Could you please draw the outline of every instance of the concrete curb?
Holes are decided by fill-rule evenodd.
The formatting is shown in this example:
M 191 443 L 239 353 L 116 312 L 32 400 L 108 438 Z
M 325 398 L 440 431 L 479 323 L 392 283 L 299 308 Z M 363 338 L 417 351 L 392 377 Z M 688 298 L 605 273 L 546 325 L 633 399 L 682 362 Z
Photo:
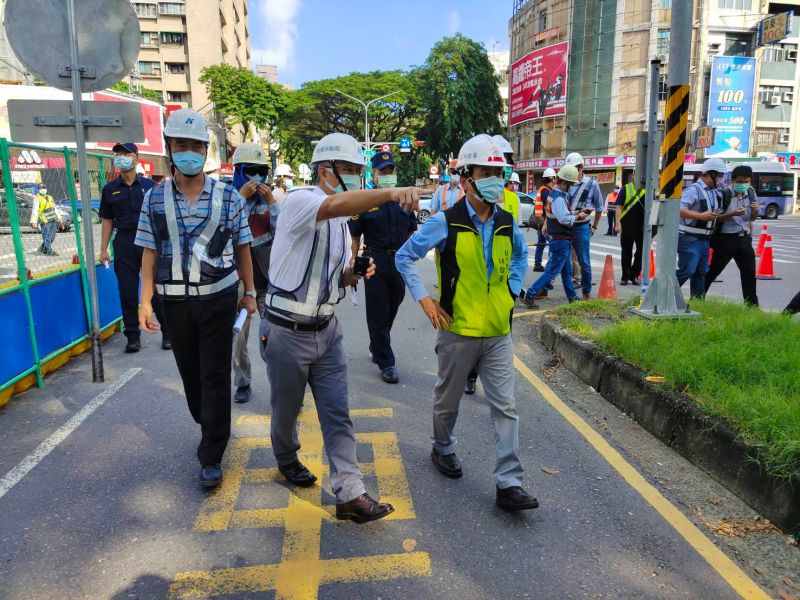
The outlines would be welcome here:
M 800 527 L 800 479 L 782 480 L 772 476 L 760 468 L 756 460 L 761 452 L 759 448 L 745 443 L 730 426 L 704 413 L 687 397 L 649 382 L 640 370 L 606 354 L 596 345 L 560 327 L 558 319 L 544 314 L 539 329 L 539 338 L 549 350 L 558 356 L 569 369 L 609 401 L 666 444 L 728 488 L 755 510 L 786 532 L 795 533 Z

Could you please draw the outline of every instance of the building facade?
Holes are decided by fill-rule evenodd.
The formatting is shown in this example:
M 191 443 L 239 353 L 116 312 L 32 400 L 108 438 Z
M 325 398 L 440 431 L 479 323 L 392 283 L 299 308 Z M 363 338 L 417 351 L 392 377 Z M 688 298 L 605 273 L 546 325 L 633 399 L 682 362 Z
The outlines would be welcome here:
M 509 69 L 510 53 L 503 51 L 487 51 L 489 60 L 493 67 L 496 75 L 500 78 L 499 86 L 499 90 L 503 105 L 503 114 L 501 119 L 504 126 L 507 126 L 508 122 L 509 96 Z

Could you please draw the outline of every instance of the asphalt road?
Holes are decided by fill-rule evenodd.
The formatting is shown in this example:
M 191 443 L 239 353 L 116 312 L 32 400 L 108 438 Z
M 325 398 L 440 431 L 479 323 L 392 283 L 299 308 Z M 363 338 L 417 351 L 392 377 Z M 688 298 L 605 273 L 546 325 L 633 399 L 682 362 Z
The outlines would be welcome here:
M 198 488 L 195 449 L 199 432 L 188 414 L 173 357 L 160 349 L 157 337 L 146 335 L 141 353 L 125 356 L 119 334 L 105 344 L 106 384 L 91 384 L 89 356 L 78 357 L 48 379 L 46 388 L 17 396 L 0 413 L 0 596 L 7 600 L 194 597 L 328 599 L 707 598 L 765 597 L 759 591 L 800 572 L 800 554 L 777 534 L 761 534 L 754 550 L 742 540 L 717 538 L 703 525 L 708 519 L 726 517 L 755 518 L 750 509 L 654 439 L 551 360 L 535 338 L 536 315 L 521 310 L 515 322 L 516 388 L 522 457 L 527 470 L 526 487 L 540 499 L 540 509 L 511 515 L 494 507 L 492 427 L 480 384 L 477 395 L 463 400 L 457 430 L 465 474 L 461 480 L 444 479 L 430 464 L 431 395 L 436 375 L 433 332 L 420 310 L 407 298 L 393 332 L 402 384 L 384 385 L 369 360 L 363 308 L 346 299 L 336 310 L 345 328 L 351 403 L 368 490 L 391 500 L 398 509 L 391 519 L 361 526 L 330 519 L 333 501 L 326 478 L 309 490 L 292 489 L 276 476 L 266 428 L 269 410 L 266 372 L 251 338 L 251 354 L 255 362 L 254 399 L 247 405 L 234 405 L 234 438 L 228 448 L 225 485 L 212 494 Z M 303 415 L 301 438 L 309 465 L 321 476 L 320 438 L 313 411 Z M 433 263 L 423 260 L 425 280 L 433 282 Z

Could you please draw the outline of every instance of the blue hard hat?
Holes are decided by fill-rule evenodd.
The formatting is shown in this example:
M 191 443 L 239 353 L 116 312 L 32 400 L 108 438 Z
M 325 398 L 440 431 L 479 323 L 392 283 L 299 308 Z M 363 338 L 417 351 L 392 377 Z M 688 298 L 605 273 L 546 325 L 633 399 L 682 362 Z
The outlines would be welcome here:
M 372 157 L 371 161 L 371 165 L 373 169 L 383 169 L 388 166 L 395 166 L 395 162 L 393 154 L 390 152 L 386 152 L 382 151 L 377 153 Z

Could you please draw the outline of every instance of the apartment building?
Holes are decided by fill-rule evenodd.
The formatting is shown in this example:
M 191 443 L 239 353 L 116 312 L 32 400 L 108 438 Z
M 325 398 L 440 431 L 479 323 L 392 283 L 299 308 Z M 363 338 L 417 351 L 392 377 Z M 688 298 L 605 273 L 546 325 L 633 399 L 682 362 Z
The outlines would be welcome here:
M 496 74 L 500 80 L 498 85 L 500 94 L 503 104 L 503 113 L 501 120 L 504 126 L 508 126 L 509 92 L 509 67 L 510 53 L 505 51 L 487 51 L 489 60 L 493 67 Z

